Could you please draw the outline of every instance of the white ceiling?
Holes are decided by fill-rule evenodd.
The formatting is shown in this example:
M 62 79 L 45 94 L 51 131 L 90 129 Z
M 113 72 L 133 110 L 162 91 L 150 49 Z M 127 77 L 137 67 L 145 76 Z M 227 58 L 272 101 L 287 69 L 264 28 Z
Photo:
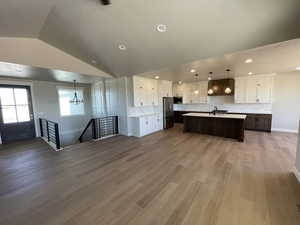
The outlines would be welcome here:
M 153 78 L 160 75 L 160 79 L 163 79 L 175 81 L 195 81 L 195 74 L 198 74 L 200 80 L 208 80 L 209 72 L 213 72 L 212 79 L 219 79 L 229 77 L 225 69 L 232 69 L 229 75 L 230 77 L 247 76 L 250 71 L 255 75 L 275 73 L 291 72 L 296 70 L 297 67 L 300 67 L 300 39 L 296 39 L 294 40 L 288 41 L 270 45 L 254 49 L 223 55 L 225 56 L 211 58 L 200 60 L 166 69 L 158 71 L 148 72 L 140 75 L 147 77 Z M 247 59 L 253 59 L 253 62 L 248 64 L 244 62 Z M 190 73 L 191 69 L 195 69 L 196 73 Z
M 236 73 L 244 73 L 249 70 L 237 62 L 242 60 L 237 56 L 225 55 L 225 61 L 219 57 L 225 54 L 267 45 L 300 37 L 300 0 L 191 0 L 187 1 L 177 0 L 112 0 L 112 5 L 106 6 L 101 5 L 98 0 L 49 0 L 45 1 L 37 0 L 1 0 L 0 15 L 0 36 L 13 37 L 33 37 L 38 38 L 90 64 L 92 60 L 96 60 L 98 68 L 116 76 L 132 75 L 167 68 L 173 68 L 171 72 L 167 70 L 173 80 L 182 79 L 188 75 L 183 75 L 187 67 L 178 65 L 195 61 L 195 66 L 201 68 L 201 73 L 206 74 L 210 69 L 210 64 L 218 74 L 231 64 Z M 156 32 L 156 25 L 162 23 L 168 25 L 168 31 L 164 33 Z M 257 71 L 271 71 L 270 67 L 264 66 L 269 63 L 265 61 L 264 65 L 257 65 Z M 127 46 L 127 51 L 120 51 L 117 46 L 121 43 Z M 285 70 L 288 65 L 277 66 L 272 70 Z M 216 57 L 216 58 L 203 61 L 201 59 Z
M 79 83 L 92 83 L 100 81 L 104 79 L 104 78 L 97 76 L 84 75 L 79 73 L 69 72 L 59 70 L 55 70 L 37 67 L 25 65 L 16 64 L 12 63 L 0 62 L 0 78 L 4 79 L 9 78 L 13 78 L 35 80 L 43 81 L 60 82 L 73 82 L 74 79 Z

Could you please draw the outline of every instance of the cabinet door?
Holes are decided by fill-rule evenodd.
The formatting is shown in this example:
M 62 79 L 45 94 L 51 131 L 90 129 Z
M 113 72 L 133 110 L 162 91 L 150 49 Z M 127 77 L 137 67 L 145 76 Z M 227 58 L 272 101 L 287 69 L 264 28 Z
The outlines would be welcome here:
M 260 103 L 272 103 L 272 96 L 273 78 L 271 77 L 260 77 L 262 78 L 258 78 L 257 83 L 257 101 Z
M 235 79 L 235 103 L 246 103 L 246 79 L 244 78 L 239 78 Z
M 170 81 L 166 81 L 164 80 L 162 81 L 163 85 L 164 95 L 163 97 L 171 97 L 173 96 L 172 91 L 172 82 Z
M 149 120 L 150 119 L 146 116 L 144 117 L 140 117 L 140 136 L 144 136 L 150 133 Z
M 246 85 L 246 102 L 249 103 L 256 103 L 258 102 L 257 97 L 257 79 L 255 78 L 249 78 L 248 80 L 247 78 Z
M 191 103 L 195 104 L 200 103 L 200 86 L 199 82 L 197 82 L 189 84 L 191 85 L 191 89 L 192 101 Z
M 145 104 L 145 100 L 146 96 L 145 95 L 146 93 L 145 78 L 134 76 L 133 79 L 133 86 L 134 106 L 138 107 L 140 106 L 144 106 Z
M 252 115 L 247 115 L 245 126 L 245 129 L 250 130 L 255 130 L 256 126 L 256 117 Z
M 180 84 L 173 84 L 173 96 L 178 97 L 182 97 L 183 95 L 183 89 L 184 85 Z
M 157 80 L 152 80 L 151 91 L 151 104 L 155 106 L 159 105 L 158 104 L 158 84 Z
M 192 88 L 190 83 L 186 84 L 184 84 L 184 89 L 183 100 L 183 104 L 191 104 L 192 102 L 192 96 L 191 91 L 192 93 Z
M 199 87 L 200 85 L 199 90 L 199 92 L 200 96 L 199 103 L 207 103 L 208 89 L 208 82 L 206 81 L 202 81 L 204 82 L 200 82 Z

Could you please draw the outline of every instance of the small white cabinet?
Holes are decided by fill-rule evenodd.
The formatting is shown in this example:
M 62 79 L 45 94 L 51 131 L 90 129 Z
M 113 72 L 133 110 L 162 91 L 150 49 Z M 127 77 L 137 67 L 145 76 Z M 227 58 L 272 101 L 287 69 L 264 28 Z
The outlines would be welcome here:
M 151 115 L 147 115 L 132 117 L 130 117 L 131 127 L 132 132 L 132 136 L 141 137 L 158 131 L 163 129 L 163 123 L 162 114 L 155 114 Z
M 235 79 L 235 103 L 272 103 L 273 101 L 273 75 L 260 75 L 258 76 L 239 77 Z

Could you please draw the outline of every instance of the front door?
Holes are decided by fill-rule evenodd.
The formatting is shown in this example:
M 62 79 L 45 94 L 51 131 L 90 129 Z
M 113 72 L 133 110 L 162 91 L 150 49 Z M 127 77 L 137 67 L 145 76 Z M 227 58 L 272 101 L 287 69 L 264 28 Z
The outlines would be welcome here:
M 36 137 L 35 130 L 35 126 L 34 122 L 32 104 L 30 87 L 28 86 L 4 85 L 0 85 L 0 131 L 2 143 L 9 143 L 14 141 L 21 140 L 32 139 Z

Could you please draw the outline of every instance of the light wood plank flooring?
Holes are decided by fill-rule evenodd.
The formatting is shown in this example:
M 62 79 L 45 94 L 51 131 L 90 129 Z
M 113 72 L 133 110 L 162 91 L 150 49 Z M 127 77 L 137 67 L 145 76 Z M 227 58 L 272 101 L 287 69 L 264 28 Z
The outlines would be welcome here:
M 233 140 L 188 133 L 183 133 L 181 125 L 173 129 L 157 133 L 140 139 L 120 136 L 100 142 L 89 142 L 69 147 L 63 152 L 54 152 L 41 140 L 28 141 L 1 147 L 0 152 L 0 225 L 171 225 L 300 225 L 300 212 L 296 205 L 300 203 L 300 186 L 292 172 L 295 158 L 296 134 L 246 132 L 245 143 L 240 143 Z

